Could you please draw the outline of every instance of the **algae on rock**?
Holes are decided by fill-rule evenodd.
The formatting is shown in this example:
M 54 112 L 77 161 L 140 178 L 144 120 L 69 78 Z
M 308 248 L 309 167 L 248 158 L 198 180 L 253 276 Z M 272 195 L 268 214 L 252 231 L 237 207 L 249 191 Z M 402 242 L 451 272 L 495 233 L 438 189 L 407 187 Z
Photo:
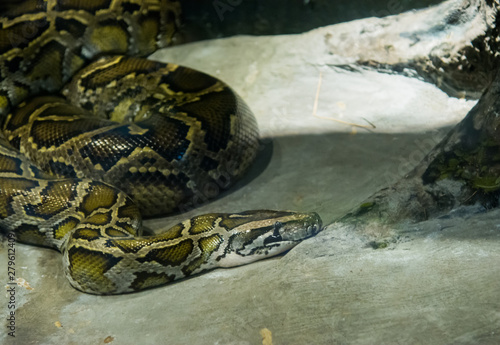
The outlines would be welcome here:
M 499 52 L 500 30 L 499 1 L 463 1 L 463 6 L 453 12 L 453 26 L 461 25 L 467 27 L 470 23 L 471 16 L 475 18 L 475 27 L 482 27 L 473 40 L 452 49 L 447 49 L 448 55 L 438 58 L 434 56 L 435 48 L 426 59 L 420 56 L 392 65 L 397 70 L 403 66 L 415 69 L 423 77 L 434 81 L 447 92 L 459 95 L 463 90 L 467 96 L 484 91 L 479 101 L 463 120 L 453 128 L 443 140 L 405 177 L 393 185 L 377 192 L 340 220 L 341 222 L 354 223 L 363 226 L 386 226 L 402 222 L 414 222 L 426 220 L 443 214 L 458 206 L 478 204 L 487 209 L 498 207 L 500 194 L 500 89 Z M 391 68 L 391 64 L 387 64 L 383 61 L 371 62 L 371 66 Z M 433 46 L 440 47 L 439 42 Z M 365 61 L 358 61 L 363 65 Z M 426 37 L 420 33 L 420 37 Z

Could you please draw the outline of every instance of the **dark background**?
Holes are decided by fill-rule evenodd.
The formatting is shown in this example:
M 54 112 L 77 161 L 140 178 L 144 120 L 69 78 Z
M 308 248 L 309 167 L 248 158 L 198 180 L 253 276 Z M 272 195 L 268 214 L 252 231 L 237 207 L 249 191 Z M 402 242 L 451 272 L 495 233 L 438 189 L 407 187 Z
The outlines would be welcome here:
M 442 2 L 438 0 L 421 0 L 417 1 L 405 0 L 342 0 L 338 1 L 330 0 L 181 0 L 183 11 L 183 25 L 181 31 L 182 40 L 187 42 L 202 39 L 223 37 L 238 34 L 261 35 L 291 34 L 304 32 L 319 27 L 369 17 L 381 17 L 398 14 L 413 9 L 421 8 Z

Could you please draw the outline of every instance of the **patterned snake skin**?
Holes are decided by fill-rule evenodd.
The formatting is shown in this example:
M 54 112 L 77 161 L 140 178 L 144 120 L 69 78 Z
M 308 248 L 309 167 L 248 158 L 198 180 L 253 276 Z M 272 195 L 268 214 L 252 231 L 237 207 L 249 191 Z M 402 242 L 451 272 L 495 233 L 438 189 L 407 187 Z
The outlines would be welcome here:
M 143 56 L 172 43 L 180 12 L 178 2 L 163 0 L 25 0 L 0 4 L 0 112 L 3 132 L 0 136 L 0 226 L 4 232 L 15 235 L 19 241 L 55 248 L 63 254 L 64 271 L 71 285 L 82 291 L 97 294 L 113 294 L 136 291 L 160 285 L 213 268 L 240 265 L 283 252 L 321 230 L 321 220 L 316 213 L 303 214 L 283 211 L 250 211 L 237 214 L 206 214 L 183 222 L 156 236 L 142 236 L 141 217 L 169 214 L 199 195 L 210 197 L 210 185 L 228 187 L 245 173 L 255 157 L 258 144 L 258 130 L 252 113 L 239 96 L 223 82 L 200 72 L 173 64 L 164 64 L 132 56 Z

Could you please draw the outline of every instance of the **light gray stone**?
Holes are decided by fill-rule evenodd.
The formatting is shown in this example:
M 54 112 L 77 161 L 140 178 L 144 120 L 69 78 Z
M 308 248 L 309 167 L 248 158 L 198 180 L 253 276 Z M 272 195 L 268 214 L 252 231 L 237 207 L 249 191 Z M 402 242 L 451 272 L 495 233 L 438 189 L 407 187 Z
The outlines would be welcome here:
M 333 222 L 377 190 L 394 182 L 419 162 L 428 150 L 442 138 L 447 128 L 462 119 L 475 102 L 450 97 L 434 86 L 409 76 L 384 74 L 365 68 L 348 69 L 344 66 L 360 58 L 354 52 L 370 54 L 388 26 L 424 22 L 432 8 L 383 19 L 369 19 L 322 28 L 300 35 L 265 37 L 239 37 L 196 43 L 159 52 L 153 58 L 180 63 L 205 71 L 225 80 L 239 92 L 255 112 L 264 138 L 260 156 L 249 176 L 233 191 L 186 214 L 168 219 L 148 220 L 147 226 L 155 230 L 194 214 L 217 211 L 232 212 L 260 208 L 317 211 L 328 225 L 323 232 L 297 246 L 285 256 L 237 268 L 216 270 L 194 278 L 140 293 L 117 296 L 94 296 L 81 293 L 70 287 L 61 270 L 61 255 L 55 251 L 16 244 L 16 273 L 32 287 L 17 287 L 16 336 L 14 343 L 1 329 L 0 342 L 7 344 L 103 344 L 106 338 L 113 344 L 200 344 L 241 345 L 262 343 L 261 329 L 272 331 L 273 344 L 494 344 L 500 342 L 500 288 L 499 284 L 500 266 L 498 211 L 473 215 L 457 212 L 446 218 L 406 226 L 398 234 L 359 234 L 355 230 Z M 377 127 L 369 130 L 313 116 L 320 74 L 322 79 L 316 115 L 364 125 L 372 123 Z M 8 245 L 4 240 L 0 248 L 0 277 L 7 278 L 5 259 Z M 386 33 L 396 46 L 397 35 L 391 30 Z M 5 324 L 6 301 L 0 313 Z M 378 34 L 360 28 L 381 29 Z M 386 50 L 381 44 L 379 54 Z

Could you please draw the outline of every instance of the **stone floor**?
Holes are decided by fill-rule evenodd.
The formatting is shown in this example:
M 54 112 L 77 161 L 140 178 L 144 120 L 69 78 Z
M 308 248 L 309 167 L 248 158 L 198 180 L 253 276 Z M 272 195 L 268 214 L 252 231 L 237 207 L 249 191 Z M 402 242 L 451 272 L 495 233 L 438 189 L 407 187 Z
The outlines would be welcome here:
M 333 222 L 375 191 L 393 182 L 410 170 L 453 124 L 462 119 L 475 102 L 450 98 L 438 89 L 417 79 L 362 70 L 351 71 L 331 66 L 332 58 L 321 45 L 322 30 L 301 35 L 270 37 L 238 37 L 193 44 L 165 51 L 155 57 L 201 69 L 225 80 L 239 92 L 255 112 L 264 138 L 258 160 L 247 178 L 217 200 L 187 214 L 169 219 L 149 220 L 146 225 L 153 229 L 164 227 L 192 214 L 216 211 L 232 212 L 260 208 L 317 211 L 328 226 L 315 237 L 303 242 L 284 256 L 237 268 L 216 270 L 197 277 L 145 292 L 118 296 L 96 296 L 80 293 L 69 286 L 62 272 L 60 254 L 52 250 L 16 244 L 16 273 L 27 282 L 16 289 L 16 339 L 6 335 L 7 298 L 0 309 L 2 319 L 1 344 L 208 344 L 229 345 L 272 344 L 311 344 L 500 344 L 500 211 L 482 213 L 476 208 L 460 210 L 440 219 L 404 226 L 395 237 L 378 239 L 385 245 L 373 246 L 370 238 Z M 0 242 L 0 276 L 6 282 L 7 243 Z M 326 117 L 367 126 L 374 124 L 376 128 L 367 129 L 337 122 Z

